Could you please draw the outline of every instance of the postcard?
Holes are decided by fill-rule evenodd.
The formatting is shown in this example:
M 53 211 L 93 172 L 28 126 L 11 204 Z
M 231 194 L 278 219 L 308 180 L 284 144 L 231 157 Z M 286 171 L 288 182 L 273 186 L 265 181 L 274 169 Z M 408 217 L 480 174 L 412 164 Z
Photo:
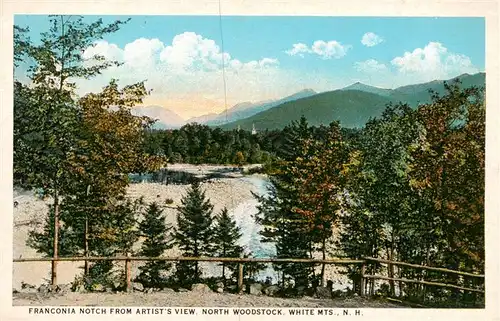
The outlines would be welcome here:
M 498 6 L 495 2 L 473 3 L 404 2 L 329 4 L 323 2 L 235 3 L 220 0 L 198 4 L 146 2 L 109 4 L 4 2 L 2 52 L 5 78 L 2 84 L 2 199 L 4 232 L 2 238 L 2 320 L 71 318 L 210 319 L 379 318 L 498 319 L 498 275 L 496 193 L 498 178 L 497 127 L 498 73 Z

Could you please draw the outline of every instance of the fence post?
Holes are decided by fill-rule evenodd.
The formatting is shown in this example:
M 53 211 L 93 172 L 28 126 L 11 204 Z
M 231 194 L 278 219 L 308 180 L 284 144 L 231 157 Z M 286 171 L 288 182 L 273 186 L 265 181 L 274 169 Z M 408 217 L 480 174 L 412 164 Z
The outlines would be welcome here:
M 127 292 L 132 292 L 131 277 L 131 260 L 129 259 L 127 259 L 125 265 L 126 280 L 126 284 Z M 128 258 L 132 255 L 129 253 L 126 254 L 127 258 Z
M 365 292 L 365 287 L 366 281 L 365 277 L 366 267 L 366 261 L 362 263 L 361 270 L 360 290 L 360 296 L 364 296 Z
M 240 262 L 238 264 L 238 292 L 239 294 L 243 293 L 243 264 L 244 263 Z

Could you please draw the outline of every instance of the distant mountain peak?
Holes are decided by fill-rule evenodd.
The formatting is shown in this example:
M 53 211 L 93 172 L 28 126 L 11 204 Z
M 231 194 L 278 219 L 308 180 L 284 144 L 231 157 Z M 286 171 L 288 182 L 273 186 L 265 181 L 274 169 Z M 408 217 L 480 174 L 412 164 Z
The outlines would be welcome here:
M 317 93 L 316 91 L 310 88 L 306 88 L 302 90 L 296 93 Z
M 380 95 L 384 96 L 388 96 L 391 94 L 392 90 L 373 86 L 362 83 L 358 81 L 348 86 L 341 89 L 341 90 L 345 91 L 346 90 L 356 90 L 371 93 Z
M 185 123 L 184 119 L 177 114 L 171 110 L 162 106 L 156 105 L 150 105 L 146 106 L 137 106 L 131 110 L 132 114 L 139 116 L 147 116 L 157 121 L 153 127 L 158 128 L 179 128 Z

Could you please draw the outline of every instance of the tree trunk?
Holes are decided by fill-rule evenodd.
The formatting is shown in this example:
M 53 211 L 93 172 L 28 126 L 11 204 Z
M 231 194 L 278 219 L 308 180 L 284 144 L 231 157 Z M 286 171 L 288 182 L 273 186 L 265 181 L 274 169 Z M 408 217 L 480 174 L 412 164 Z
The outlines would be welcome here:
M 58 258 L 58 249 L 59 227 L 59 210 L 58 193 L 56 187 L 54 190 L 54 229 L 53 252 L 53 258 L 56 259 Z M 52 263 L 51 276 L 51 282 L 52 286 L 56 286 L 57 284 L 57 261 L 53 259 Z
M 325 268 L 326 264 L 324 263 L 322 263 L 321 274 L 321 287 L 324 287 L 325 285 Z M 322 241 L 322 259 L 325 260 L 326 258 L 326 238 L 323 238 Z
M 394 280 L 390 280 L 389 282 L 390 286 L 390 293 L 393 298 L 395 295 L 395 284 Z M 392 264 L 388 264 L 388 274 L 390 278 L 394 278 L 394 265 Z M 388 250 L 389 260 L 392 261 L 393 261 L 394 255 L 394 244 L 391 244 L 391 248 L 390 249 L 386 249 Z
M 310 241 L 309 244 L 309 258 L 312 259 L 313 259 L 313 242 Z M 312 264 L 311 269 L 312 273 L 312 277 L 314 281 L 316 275 L 315 270 L 315 264 Z
M 89 256 L 89 252 L 88 235 L 88 216 L 86 216 L 85 218 L 85 222 L 84 241 L 84 254 L 87 258 Z M 84 275 L 87 276 L 88 276 L 89 272 L 89 263 L 90 262 L 86 261 L 84 263 Z
M 222 277 L 224 285 L 226 285 L 225 270 L 225 262 L 222 262 Z M 226 257 L 226 251 L 224 248 L 223 253 L 223 257 Z

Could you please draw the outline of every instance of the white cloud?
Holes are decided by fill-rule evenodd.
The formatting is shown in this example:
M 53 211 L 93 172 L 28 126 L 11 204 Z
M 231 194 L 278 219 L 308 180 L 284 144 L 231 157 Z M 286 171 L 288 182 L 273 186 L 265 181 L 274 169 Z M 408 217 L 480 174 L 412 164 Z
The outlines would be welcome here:
M 87 48 L 83 54 L 83 59 L 92 59 L 96 55 L 100 55 L 104 57 L 109 60 L 123 61 L 123 51 L 119 47 L 114 44 L 111 44 L 104 40 L 99 40 L 94 43 L 91 47 Z
M 114 44 L 103 41 L 98 42 L 84 52 L 84 58 L 89 59 L 96 55 L 101 55 L 109 59 L 116 60 L 123 63 L 121 66 L 108 68 L 101 75 L 90 81 L 82 80 L 78 81 L 79 93 L 83 94 L 93 91 L 97 91 L 107 84 L 110 78 L 118 78 L 123 85 L 145 80 L 148 89 L 153 89 L 152 97 L 168 97 L 164 99 L 181 99 L 193 97 L 222 100 L 224 96 L 222 66 L 223 61 L 225 66 L 228 97 L 238 100 L 248 100 L 259 99 L 263 96 L 275 96 L 273 83 L 278 79 L 287 79 L 279 69 L 279 62 L 276 58 L 266 57 L 248 61 L 242 61 L 234 58 L 228 53 L 223 53 L 214 40 L 205 38 L 193 32 L 186 32 L 175 36 L 170 44 L 166 44 L 158 39 L 139 38 L 127 44 L 122 49 Z M 219 98 L 208 97 L 214 95 Z
M 303 57 L 304 55 L 304 53 L 310 53 L 311 51 L 306 44 L 300 43 L 296 43 L 298 44 L 293 44 L 293 48 L 289 50 L 286 51 L 286 53 L 292 56 L 297 55 Z
M 368 60 L 357 62 L 354 65 L 355 69 L 361 72 L 368 73 L 377 73 L 389 71 L 386 65 L 377 61 L 377 60 L 372 59 L 368 59 Z
M 151 66 L 155 64 L 155 60 L 157 55 L 164 49 L 164 44 L 158 39 L 151 39 L 139 38 L 132 42 L 125 45 L 123 52 L 124 61 L 126 65 L 133 69 L 146 68 Z
M 293 44 L 293 48 L 284 52 L 292 56 L 298 55 L 297 56 L 303 57 L 305 53 L 314 54 L 319 56 L 324 59 L 329 59 L 333 58 L 338 59 L 344 57 L 347 53 L 350 48 L 351 50 L 351 45 L 343 45 L 339 42 L 335 41 L 330 41 L 316 40 L 310 48 L 305 44 L 301 43 Z
M 364 34 L 361 40 L 361 43 L 366 46 L 368 47 L 372 47 L 377 45 L 383 42 L 384 40 L 383 38 L 379 36 L 372 32 L 368 32 Z
M 442 44 L 438 42 L 430 42 L 423 48 L 417 48 L 410 52 L 405 52 L 403 56 L 395 57 L 391 62 L 400 74 L 416 78 L 420 81 L 427 81 L 437 79 L 444 79 L 453 77 L 463 73 L 474 73 L 480 70 L 473 65 L 469 57 L 464 55 L 451 52 Z

